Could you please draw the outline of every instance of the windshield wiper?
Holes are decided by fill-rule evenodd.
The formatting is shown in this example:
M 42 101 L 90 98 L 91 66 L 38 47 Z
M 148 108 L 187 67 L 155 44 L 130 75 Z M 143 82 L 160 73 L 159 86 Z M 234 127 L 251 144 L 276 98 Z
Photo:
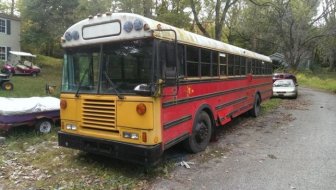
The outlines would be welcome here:
M 79 97 L 79 94 L 78 96 L 79 92 L 79 91 L 82 86 L 83 81 L 87 74 L 89 70 L 89 66 L 85 71 L 81 79 L 80 78 L 80 83 L 79 84 L 76 92 L 75 97 Z
M 112 89 L 114 90 L 117 95 L 119 99 L 124 99 L 124 95 L 123 97 L 115 87 L 116 86 L 109 77 L 105 71 L 104 74 L 104 75 L 106 79 L 107 79 L 110 84 Z

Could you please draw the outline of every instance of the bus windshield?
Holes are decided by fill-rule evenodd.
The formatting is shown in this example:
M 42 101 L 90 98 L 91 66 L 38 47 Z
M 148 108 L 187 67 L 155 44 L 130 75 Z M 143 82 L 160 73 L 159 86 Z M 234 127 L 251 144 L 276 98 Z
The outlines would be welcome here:
M 150 85 L 152 78 L 153 48 L 153 40 L 135 40 L 133 41 L 126 41 L 101 45 L 96 47 L 75 48 L 67 50 L 64 59 L 64 67 L 62 83 L 62 92 L 81 93 L 114 94 L 133 94 L 135 93 L 134 89 L 140 85 Z

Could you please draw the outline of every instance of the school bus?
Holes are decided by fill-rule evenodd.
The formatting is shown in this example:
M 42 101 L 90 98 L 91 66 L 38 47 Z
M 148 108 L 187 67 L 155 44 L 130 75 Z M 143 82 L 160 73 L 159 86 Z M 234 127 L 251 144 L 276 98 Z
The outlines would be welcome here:
M 195 34 L 139 15 L 127 13 L 107 13 L 93 16 L 79 22 L 68 28 L 61 39 L 63 47 L 65 51 L 61 92 L 61 129 L 58 134 L 59 145 L 70 148 L 108 156 L 119 159 L 146 165 L 155 164 L 160 160 L 164 151 L 178 143 L 183 143 L 190 152 L 195 153 L 205 150 L 216 128 L 224 125 L 243 113 L 248 112 L 255 117 L 259 115 L 261 102 L 271 97 L 272 93 L 272 65 L 269 57 L 241 48 Z

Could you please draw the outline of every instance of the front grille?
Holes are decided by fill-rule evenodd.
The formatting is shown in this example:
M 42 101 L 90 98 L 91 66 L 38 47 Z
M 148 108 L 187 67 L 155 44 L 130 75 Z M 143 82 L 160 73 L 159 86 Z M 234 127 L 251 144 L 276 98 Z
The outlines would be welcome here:
M 106 100 L 88 99 L 84 99 L 82 106 L 82 122 L 83 120 L 82 127 L 85 128 L 98 130 L 111 131 L 116 131 L 116 104 L 115 100 Z

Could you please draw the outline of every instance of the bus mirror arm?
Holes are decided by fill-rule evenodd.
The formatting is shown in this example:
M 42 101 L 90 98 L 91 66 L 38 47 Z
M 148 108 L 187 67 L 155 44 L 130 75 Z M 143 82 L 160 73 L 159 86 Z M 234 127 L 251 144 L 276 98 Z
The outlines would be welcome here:
M 178 59 L 177 42 L 177 34 L 175 30 L 171 29 L 155 29 L 157 30 L 152 30 L 154 33 L 155 31 L 162 32 L 173 32 L 174 34 L 174 54 L 176 66 L 175 68 L 170 70 L 166 70 L 165 75 L 165 84 L 168 85 L 176 85 L 176 89 L 177 88 L 174 95 L 172 96 L 176 96 L 178 94 L 179 88 L 179 75 L 178 77 L 179 70 Z

